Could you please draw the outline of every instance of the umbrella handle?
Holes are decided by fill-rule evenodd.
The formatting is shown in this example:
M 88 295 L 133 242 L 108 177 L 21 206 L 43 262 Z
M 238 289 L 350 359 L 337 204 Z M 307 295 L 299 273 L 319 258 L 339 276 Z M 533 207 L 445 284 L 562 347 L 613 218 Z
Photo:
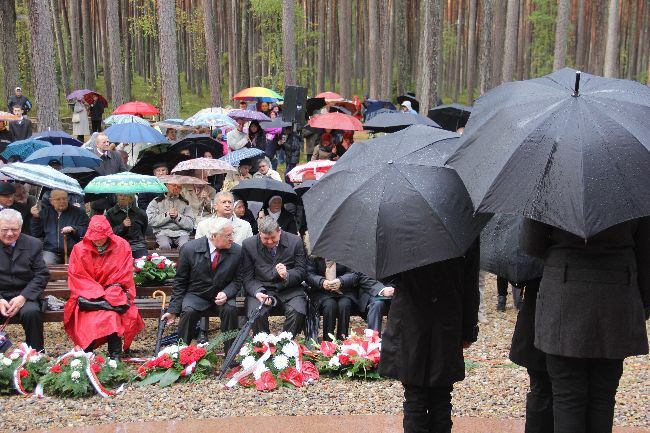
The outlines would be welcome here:
M 67 238 L 67 234 L 63 234 L 64 248 L 64 264 L 68 265 L 68 253 Z
M 166 300 L 167 296 L 166 293 L 161 290 L 157 290 L 153 292 L 152 297 L 153 298 L 155 299 L 159 297 L 162 297 L 162 304 L 161 309 L 164 309 L 166 305 Z

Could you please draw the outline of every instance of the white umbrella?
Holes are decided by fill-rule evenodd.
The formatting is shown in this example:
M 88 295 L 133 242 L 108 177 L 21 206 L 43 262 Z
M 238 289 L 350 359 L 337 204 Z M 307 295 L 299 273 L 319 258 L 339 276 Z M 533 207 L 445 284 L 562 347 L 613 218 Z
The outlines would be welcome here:
M 49 166 L 18 162 L 0 167 L 0 172 L 16 180 L 53 189 L 59 189 L 71 193 L 83 195 L 84 193 L 77 180 L 58 171 Z

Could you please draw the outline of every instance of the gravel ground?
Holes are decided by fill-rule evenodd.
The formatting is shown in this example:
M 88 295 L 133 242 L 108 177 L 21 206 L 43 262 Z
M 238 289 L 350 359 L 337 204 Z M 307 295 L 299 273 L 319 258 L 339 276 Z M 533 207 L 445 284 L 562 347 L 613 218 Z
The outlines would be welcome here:
M 109 399 L 96 397 L 80 400 L 49 398 L 40 400 L 17 397 L 0 397 L 0 413 L 13 415 L 3 417 L 3 431 L 21 431 L 31 429 L 102 424 L 116 422 L 129 422 L 191 418 L 210 418 L 247 415 L 396 414 L 401 412 L 403 390 L 400 383 L 388 380 L 368 382 L 335 380 L 323 378 L 311 386 L 295 390 L 281 389 L 267 394 L 251 389 L 224 390 L 223 383 L 210 378 L 199 385 L 181 384 L 166 388 L 129 386 L 120 396 Z M 509 418 L 523 418 L 527 378 L 525 370 L 509 363 L 507 357 L 516 315 L 510 300 L 506 314 L 493 311 L 496 300 L 495 282 L 493 278 L 486 294 L 486 307 L 489 323 L 482 326 L 478 342 L 466 352 L 468 368 L 466 381 L 456 384 L 453 398 L 454 416 Z M 618 392 L 615 419 L 615 425 L 647 427 L 650 423 L 650 391 L 650 355 L 627 359 Z M 60 354 L 70 349 L 70 344 L 60 323 L 46 324 L 46 345 L 51 354 Z M 146 356 L 152 351 L 156 328 L 154 320 L 146 320 L 146 330 L 133 343 L 134 355 Z M 22 328 L 9 326 L 10 335 L 22 336 Z M 358 318 L 353 318 L 352 328 L 363 327 L 364 323 Z M 273 328 L 279 327 L 279 320 L 273 320 Z M 211 322 L 212 329 L 218 325 L 218 319 Z

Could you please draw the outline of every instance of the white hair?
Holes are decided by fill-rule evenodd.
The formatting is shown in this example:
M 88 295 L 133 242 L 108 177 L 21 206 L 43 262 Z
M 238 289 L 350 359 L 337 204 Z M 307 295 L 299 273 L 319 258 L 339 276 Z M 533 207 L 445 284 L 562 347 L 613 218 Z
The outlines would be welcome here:
M 209 219 L 207 225 L 207 237 L 209 238 L 217 234 L 221 234 L 227 226 L 232 226 L 231 220 L 221 217 L 215 217 Z
M 258 232 L 265 234 L 272 234 L 278 231 L 280 228 L 276 220 L 268 216 L 263 218 L 258 221 Z
M 23 222 L 23 218 L 21 214 L 21 213 L 16 210 L 12 209 L 3 209 L 0 213 L 0 222 L 13 221 L 11 222 L 16 221 L 22 226 Z

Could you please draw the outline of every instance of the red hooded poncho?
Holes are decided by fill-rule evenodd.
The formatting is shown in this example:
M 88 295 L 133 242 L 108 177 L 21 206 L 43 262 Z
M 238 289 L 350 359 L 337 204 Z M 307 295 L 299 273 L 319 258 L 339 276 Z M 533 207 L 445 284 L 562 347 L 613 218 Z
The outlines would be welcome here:
M 71 295 L 64 308 L 64 329 L 76 345 L 86 349 L 94 340 L 98 340 L 96 346 L 103 344 L 108 336 L 115 333 L 124 338 L 124 349 L 129 348 L 133 339 L 145 326 L 134 303 L 136 292 L 132 274 L 133 264 L 132 253 L 129 243 L 113 233 L 110 224 L 105 216 L 96 215 L 91 220 L 83 240 L 75 245 L 70 256 L 68 272 L 68 285 Z M 129 294 L 132 305 L 124 314 L 106 310 L 94 311 L 80 311 L 77 305 L 78 295 L 93 300 L 103 298 L 113 305 L 126 304 L 126 297 L 121 288 L 114 286 L 105 290 L 105 286 L 119 282 Z M 101 257 L 92 241 L 109 237 L 109 246 Z

